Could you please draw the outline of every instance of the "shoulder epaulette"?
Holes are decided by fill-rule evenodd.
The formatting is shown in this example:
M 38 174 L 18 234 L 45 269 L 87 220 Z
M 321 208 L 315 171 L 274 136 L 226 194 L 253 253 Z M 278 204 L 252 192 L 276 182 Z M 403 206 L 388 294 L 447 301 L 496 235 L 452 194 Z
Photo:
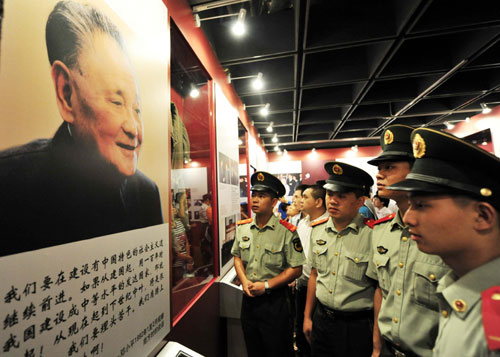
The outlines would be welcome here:
M 378 220 L 370 220 L 372 219 L 365 220 L 365 224 L 369 226 L 370 228 L 374 228 L 374 226 L 380 223 L 386 222 L 391 220 L 395 217 L 397 213 L 393 213 L 389 215 Z
M 482 317 L 483 327 L 489 350 L 491 351 L 500 350 L 500 286 L 494 286 L 482 292 Z
M 254 220 L 252 218 L 248 218 L 248 219 L 238 221 L 237 224 L 237 225 L 248 224 L 246 223 L 250 223 Z
M 329 217 L 325 217 L 327 218 L 324 218 L 320 220 L 314 222 L 309 225 L 312 227 L 313 227 L 317 225 L 322 224 L 328 221 L 329 219 Z
M 289 231 L 294 232 L 295 232 L 295 231 L 297 227 L 294 225 L 284 220 L 280 220 L 280 223 L 288 229 Z

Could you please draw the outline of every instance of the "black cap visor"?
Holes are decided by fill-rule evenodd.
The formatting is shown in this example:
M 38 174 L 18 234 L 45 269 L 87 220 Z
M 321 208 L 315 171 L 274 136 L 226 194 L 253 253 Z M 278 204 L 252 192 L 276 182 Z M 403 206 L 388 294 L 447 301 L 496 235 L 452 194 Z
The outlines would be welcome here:
M 273 194 L 277 194 L 279 193 L 274 190 L 273 191 L 270 187 L 263 185 L 257 184 L 251 187 L 251 191 L 260 192 L 268 192 Z
M 371 165 L 376 166 L 381 162 L 388 161 L 399 161 L 414 162 L 415 158 L 411 155 L 409 153 L 396 151 L 386 151 L 388 152 L 383 152 L 377 157 L 368 161 L 367 163 Z
M 342 193 L 351 192 L 358 190 L 364 191 L 364 188 L 355 185 L 349 186 L 344 185 L 337 182 L 334 183 L 326 181 L 328 182 L 322 187 L 326 190 L 329 191 Z

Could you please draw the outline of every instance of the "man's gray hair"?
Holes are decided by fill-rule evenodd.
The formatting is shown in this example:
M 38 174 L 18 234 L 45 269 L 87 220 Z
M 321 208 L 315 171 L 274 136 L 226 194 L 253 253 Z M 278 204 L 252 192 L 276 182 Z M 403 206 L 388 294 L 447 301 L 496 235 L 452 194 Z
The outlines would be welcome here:
M 115 39 L 125 54 L 124 42 L 118 29 L 105 14 L 92 6 L 71 1 L 59 1 L 50 14 L 47 21 L 46 28 L 46 43 L 49 60 L 51 65 L 57 60 L 62 61 L 68 68 L 73 69 L 78 66 L 78 57 L 84 46 L 92 43 L 93 37 L 96 33 L 101 33 L 106 34 Z

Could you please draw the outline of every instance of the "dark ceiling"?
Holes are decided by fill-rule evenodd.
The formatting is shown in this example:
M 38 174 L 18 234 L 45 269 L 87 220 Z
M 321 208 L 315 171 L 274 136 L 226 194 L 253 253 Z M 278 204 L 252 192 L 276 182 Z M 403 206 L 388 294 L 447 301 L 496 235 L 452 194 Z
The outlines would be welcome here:
M 494 106 L 500 102 L 500 0 L 459 1 L 455 0 L 273 0 L 225 1 L 233 4 L 197 12 L 199 5 L 218 5 L 220 1 L 189 0 L 190 4 L 201 19 L 228 14 L 236 14 L 242 7 L 248 11 L 245 21 L 247 34 L 239 38 L 233 36 L 229 28 L 237 17 L 225 17 L 201 22 L 201 26 L 224 68 L 235 78 L 255 75 L 262 71 L 265 87 L 258 92 L 252 88 L 250 79 L 233 80 L 232 84 L 246 106 L 249 115 L 268 150 L 274 150 L 273 135 L 277 133 L 280 149 L 297 150 L 378 144 L 378 137 L 385 126 L 395 123 L 444 129 L 444 122 L 454 123 L 481 112 L 480 102 Z M 270 104 L 268 117 L 259 116 L 259 105 Z M 271 121 L 274 125 L 272 133 L 265 130 Z

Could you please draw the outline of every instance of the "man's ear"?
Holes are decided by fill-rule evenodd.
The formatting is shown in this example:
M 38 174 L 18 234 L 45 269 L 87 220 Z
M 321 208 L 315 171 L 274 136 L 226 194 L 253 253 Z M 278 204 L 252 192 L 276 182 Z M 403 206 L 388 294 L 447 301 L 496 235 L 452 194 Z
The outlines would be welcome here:
M 62 62 L 58 60 L 53 62 L 51 73 L 55 88 L 56 92 L 56 99 L 59 111 L 61 116 L 63 120 L 69 123 L 74 123 L 74 109 L 73 104 L 74 98 L 73 87 L 71 83 L 71 74 L 69 68 Z
M 324 203 L 324 199 L 320 197 L 319 199 L 318 197 L 315 201 L 315 206 L 316 208 L 320 208 L 322 207 Z
M 494 207 L 490 204 L 486 202 L 475 202 L 474 209 L 476 213 L 474 224 L 474 228 L 478 231 L 487 231 L 493 229 L 498 223 L 498 213 Z

